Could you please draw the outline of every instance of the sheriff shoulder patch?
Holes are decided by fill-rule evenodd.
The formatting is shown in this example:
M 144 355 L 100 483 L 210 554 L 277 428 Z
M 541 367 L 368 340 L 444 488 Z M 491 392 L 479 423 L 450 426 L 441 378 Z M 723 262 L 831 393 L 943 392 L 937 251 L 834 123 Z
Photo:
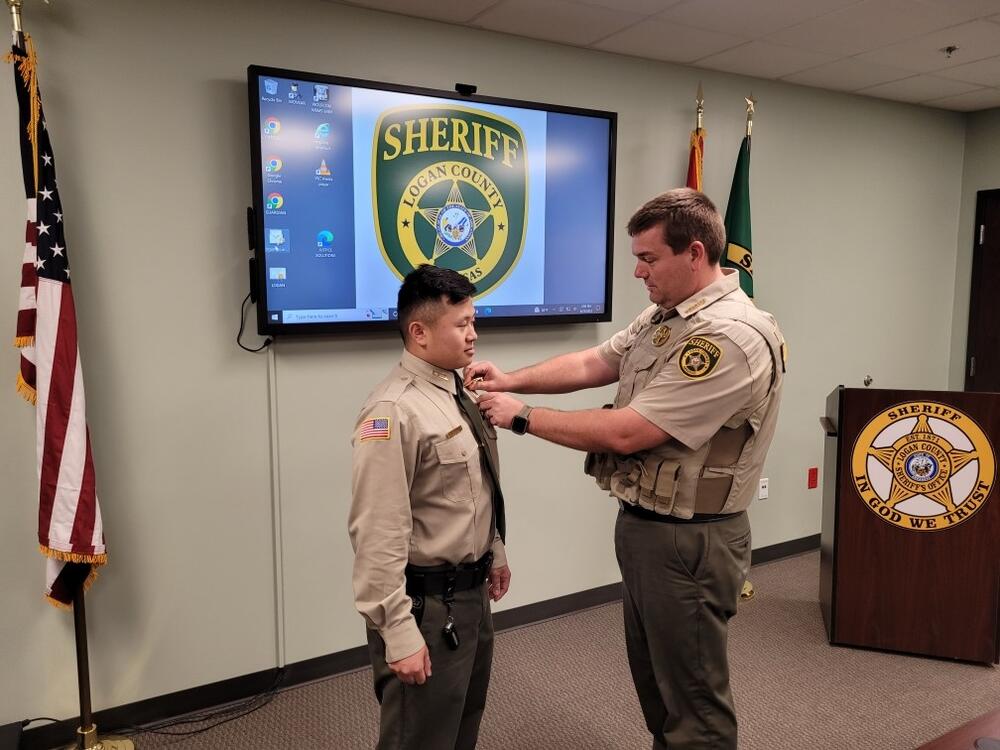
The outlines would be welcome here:
M 692 337 L 685 344 L 679 356 L 679 366 L 682 373 L 689 379 L 701 379 L 710 375 L 716 368 L 722 356 L 722 349 L 709 339 L 702 337 Z
M 389 440 L 391 433 L 391 420 L 387 417 L 377 417 L 363 421 L 359 428 L 359 442 L 364 442 L 372 440 Z

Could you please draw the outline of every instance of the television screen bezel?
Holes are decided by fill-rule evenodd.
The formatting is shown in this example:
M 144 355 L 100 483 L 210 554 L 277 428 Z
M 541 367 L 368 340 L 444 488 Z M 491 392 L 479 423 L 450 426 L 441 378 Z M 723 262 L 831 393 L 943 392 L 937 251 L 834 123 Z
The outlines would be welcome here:
M 601 118 L 609 121 L 607 213 L 607 226 L 605 242 L 605 280 L 603 312 L 587 314 L 562 314 L 500 317 L 476 316 L 477 327 L 500 327 L 533 326 L 604 322 L 611 321 L 613 266 L 614 213 L 617 113 L 608 111 L 473 94 L 468 96 L 451 91 L 256 65 L 248 65 L 247 72 L 251 143 L 252 197 L 254 235 L 252 241 L 255 264 L 253 283 L 255 282 L 258 331 L 259 335 L 321 335 L 399 330 L 396 320 L 290 323 L 277 322 L 269 320 L 267 306 L 267 271 L 264 249 L 263 175 L 260 124 L 259 80 L 263 77 L 273 77 L 442 98 L 455 101 L 488 104 Z

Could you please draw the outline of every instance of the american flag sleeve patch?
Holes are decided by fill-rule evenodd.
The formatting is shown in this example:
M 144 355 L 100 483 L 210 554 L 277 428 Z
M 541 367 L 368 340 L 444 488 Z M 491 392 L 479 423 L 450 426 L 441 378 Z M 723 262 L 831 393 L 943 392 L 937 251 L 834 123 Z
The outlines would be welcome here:
M 361 423 L 359 431 L 359 442 L 363 442 L 371 440 L 390 440 L 391 426 L 390 418 L 386 417 L 379 417 L 370 419 Z

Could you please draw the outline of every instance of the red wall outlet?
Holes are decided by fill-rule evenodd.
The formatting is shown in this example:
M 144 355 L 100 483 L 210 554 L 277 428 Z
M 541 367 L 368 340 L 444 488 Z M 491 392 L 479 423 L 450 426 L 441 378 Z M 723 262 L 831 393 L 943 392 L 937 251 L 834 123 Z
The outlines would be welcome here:
M 817 488 L 818 484 L 818 467 L 811 467 L 808 469 L 807 488 L 812 489 Z

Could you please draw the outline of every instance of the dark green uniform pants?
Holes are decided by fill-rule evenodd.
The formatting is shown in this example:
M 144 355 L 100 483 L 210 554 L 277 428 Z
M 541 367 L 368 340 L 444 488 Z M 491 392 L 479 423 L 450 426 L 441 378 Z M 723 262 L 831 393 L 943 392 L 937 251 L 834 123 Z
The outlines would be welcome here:
M 376 631 L 368 630 L 368 640 L 376 695 L 381 705 L 378 750 L 472 750 L 476 745 L 490 678 L 494 636 L 487 586 L 483 585 L 475 589 L 456 593 L 451 611 L 460 637 L 460 648 L 452 651 L 445 643 L 441 634 L 448 612 L 439 596 L 424 597 L 424 608 L 420 628 L 430 652 L 432 675 L 424 685 L 403 685 L 386 665 L 384 641 Z
M 625 632 L 629 663 L 646 724 L 653 737 L 653 750 L 735 750 L 737 746 L 737 724 L 729 681 L 727 646 L 728 621 L 736 613 L 739 595 L 749 567 L 751 543 L 749 523 L 746 512 L 712 523 L 666 523 L 644 519 L 619 511 L 615 535 L 616 552 L 623 579 Z

